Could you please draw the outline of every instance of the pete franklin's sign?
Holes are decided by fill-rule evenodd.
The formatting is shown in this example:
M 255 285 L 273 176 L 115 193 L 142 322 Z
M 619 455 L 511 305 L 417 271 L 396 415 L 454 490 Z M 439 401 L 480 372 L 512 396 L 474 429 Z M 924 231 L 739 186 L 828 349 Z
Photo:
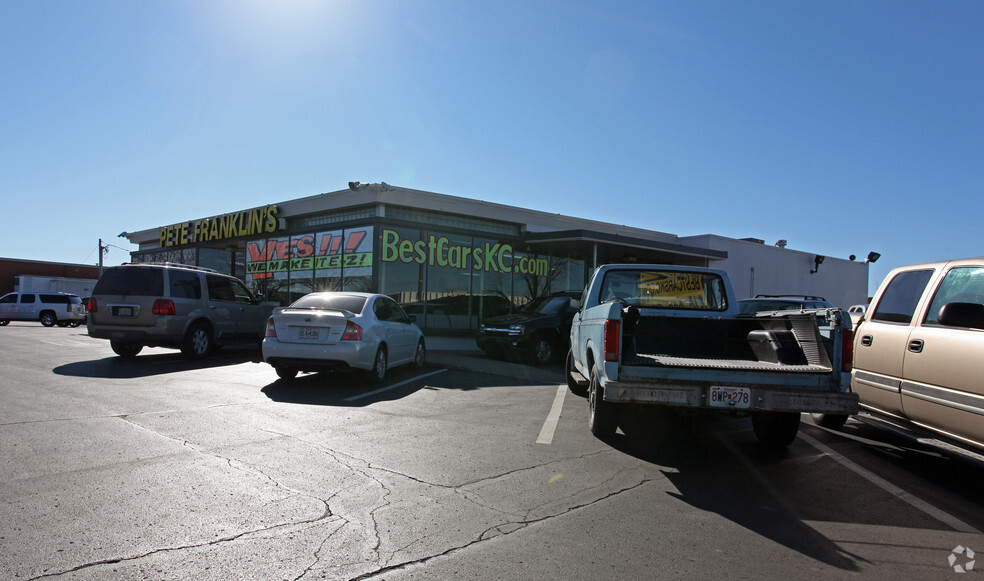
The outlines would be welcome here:
M 160 228 L 160 244 L 161 248 L 190 244 L 215 241 L 244 236 L 276 232 L 279 226 L 278 214 L 280 209 L 275 205 L 269 206 L 176 224 Z

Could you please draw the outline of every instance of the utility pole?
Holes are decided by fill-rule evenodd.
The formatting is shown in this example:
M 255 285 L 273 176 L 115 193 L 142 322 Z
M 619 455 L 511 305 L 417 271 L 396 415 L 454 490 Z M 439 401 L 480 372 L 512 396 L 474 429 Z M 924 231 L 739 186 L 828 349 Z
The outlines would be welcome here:
M 103 273 L 104 255 L 104 247 L 102 239 L 99 239 L 99 260 L 98 264 L 100 277 L 101 277 Z M 106 247 L 105 250 L 109 250 Z

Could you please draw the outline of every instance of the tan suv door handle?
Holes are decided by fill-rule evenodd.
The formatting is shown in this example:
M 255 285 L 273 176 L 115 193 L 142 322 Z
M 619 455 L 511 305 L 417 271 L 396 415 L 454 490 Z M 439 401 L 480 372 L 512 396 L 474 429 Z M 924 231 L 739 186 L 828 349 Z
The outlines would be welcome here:
M 861 339 L 861 345 L 864 346 L 869 346 L 872 344 L 873 340 L 872 336 L 868 335 L 864 335 Z
M 924 344 L 923 340 L 919 339 L 915 339 L 910 341 L 908 345 L 908 350 L 915 353 L 919 353 L 922 351 Z

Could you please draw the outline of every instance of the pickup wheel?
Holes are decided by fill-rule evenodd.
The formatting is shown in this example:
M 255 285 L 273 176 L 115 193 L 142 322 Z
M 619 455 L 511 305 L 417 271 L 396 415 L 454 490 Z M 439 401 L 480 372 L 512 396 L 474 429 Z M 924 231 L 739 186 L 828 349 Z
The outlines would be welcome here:
M 846 414 L 814 413 L 810 416 L 816 424 L 823 427 L 836 430 L 842 427 L 847 421 L 849 416 Z
M 591 372 L 591 379 L 588 391 L 589 409 L 589 429 L 598 439 L 607 440 L 614 436 L 618 422 L 617 404 L 604 400 L 598 375 L 597 367 L 592 367 Z
M 752 414 L 752 421 L 755 434 L 762 443 L 769 447 L 777 449 L 783 449 L 793 442 L 798 432 L 800 423 L 800 412 L 760 412 Z
M 571 351 L 569 351 L 566 358 L 565 371 L 568 387 L 571 392 L 576 395 L 582 397 L 586 396 L 589 388 L 580 384 L 574 379 L 573 374 L 576 370 L 573 361 L 573 355 Z

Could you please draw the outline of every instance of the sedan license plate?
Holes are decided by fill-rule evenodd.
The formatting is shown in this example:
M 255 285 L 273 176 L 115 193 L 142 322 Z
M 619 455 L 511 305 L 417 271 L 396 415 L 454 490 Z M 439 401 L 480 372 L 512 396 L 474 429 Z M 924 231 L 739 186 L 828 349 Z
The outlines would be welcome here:
M 319 335 L 319 328 L 315 327 L 300 327 L 298 331 L 298 339 L 317 339 Z
M 746 409 L 750 407 L 750 389 L 744 387 L 722 386 L 711 386 L 709 397 L 711 407 L 732 408 Z

